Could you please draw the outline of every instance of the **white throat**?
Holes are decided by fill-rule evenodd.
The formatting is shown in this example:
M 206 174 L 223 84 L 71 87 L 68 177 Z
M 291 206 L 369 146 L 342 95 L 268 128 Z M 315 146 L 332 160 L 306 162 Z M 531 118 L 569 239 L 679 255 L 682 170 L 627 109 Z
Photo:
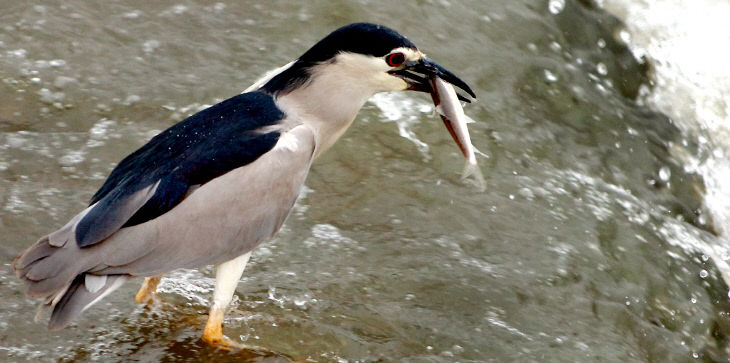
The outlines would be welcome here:
M 318 65 L 311 69 L 311 77 L 306 84 L 278 97 L 276 103 L 287 115 L 287 123 L 291 121 L 304 124 L 311 128 L 315 135 L 316 143 L 315 157 L 330 148 L 348 128 L 366 101 L 376 92 L 402 90 L 408 87 L 404 81 L 387 73 L 389 68 L 382 58 L 350 53 L 341 53 L 335 57 L 334 61 Z

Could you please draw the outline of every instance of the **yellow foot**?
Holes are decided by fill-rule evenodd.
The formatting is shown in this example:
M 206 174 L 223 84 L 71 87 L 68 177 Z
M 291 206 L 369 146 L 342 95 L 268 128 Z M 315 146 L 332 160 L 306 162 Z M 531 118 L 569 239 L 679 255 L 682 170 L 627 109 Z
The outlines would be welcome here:
M 244 344 L 233 341 L 227 337 L 221 334 L 220 336 L 216 337 L 207 336 L 204 334 L 202 338 L 207 344 L 214 348 L 229 351 L 235 351 L 240 350 L 249 349 L 252 348 L 244 345 Z
M 248 345 L 232 341 L 231 339 L 221 334 L 216 336 L 203 334 L 202 340 L 206 342 L 210 347 L 217 349 L 234 352 L 238 354 L 248 354 L 254 357 L 271 357 L 288 358 L 284 361 L 288 362 L 292 361 L 291 359 L 281 354 L 259 346 Z
M 254 359 L 267 358 L 266 362 L 294 362 L 294 360 L 287 356 L 259 346 L 253 346 L 235 342 L 222 334 L 223 309 L 213 305 L 210 310 L 210 312 L 203 335 L 202 340 L 212 347 L 218 349 L 234 352 L 237 356 L 244 357 L 246 361 Z
M 205 327 L 202 339 L 211 346 L 215 348 L 229 351 L 238 350 L 246 350 L 257 349 L 258 347 L 247 346 L 243 344 L 235 342 L 222 334 L 222 324 L 224 316 L 223 309 L 218 307 L 214 304 L 210 310 L 208 320 Z
M 135 301 L 139 304 L 152 305 L 159 303 L 159 299 L 156 291 L 163 275 L 158 275 L 151 277 L 146 277 L 141 287 L 135 297 Z
M 243 349 L 245 347 L 241 344 L 232 341 L 223 335 L 222 330 L 222 325 L 224 314 L 222 309 L 212 306 L 209 315 L 204 331 L 202 339 L 211 346 L 218 349 L 229 350 L 227 351 Z

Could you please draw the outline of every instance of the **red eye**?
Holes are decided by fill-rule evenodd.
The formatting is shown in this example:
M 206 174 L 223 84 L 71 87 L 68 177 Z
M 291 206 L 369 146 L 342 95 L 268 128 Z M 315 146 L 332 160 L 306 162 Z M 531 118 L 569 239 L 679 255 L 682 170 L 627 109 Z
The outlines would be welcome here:
M 387 56 L 386 59 L 387 64 L 392 67 L 396 67 L 399 66 L 405 62 L 405 57 L 403 53 L 395 52 L 397 53 L 392 53 Z

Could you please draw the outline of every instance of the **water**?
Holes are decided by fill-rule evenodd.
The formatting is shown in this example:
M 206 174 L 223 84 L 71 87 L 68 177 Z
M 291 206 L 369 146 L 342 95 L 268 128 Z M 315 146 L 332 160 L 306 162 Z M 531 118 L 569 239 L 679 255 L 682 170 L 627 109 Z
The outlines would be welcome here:
M 654 3 L 643 1 L 634 2 L 606 1 L 606 8 L 626 20 L 628 38 L 631 49 L 638 57 L 645 56 L 658 60 L 653 63 L 654 78 L 641 99 L 645 104 L 669 115 L 686 136 L 697 143 L 698 151 L 686 154 L 680 147 L 673 151 L 674 156 L 682 161 L 687 171 L 701 175 L 704 182 L 704 201 L 706 209 L 715 222 L 713 227 L 720 236 L 719 245 L 713 245 L 709 252 L 722 267 L 728 281 L 727 253 L 723 248 L 728 245 L 728 227 L 730 220 L 730 189 L 725 182 L 730 175 L 730 165 L 725 158 L 730 149 L 727 139 L 729 133 L 730 109 L 725 96 L 730 89 L 730 70 L 722 60 L 730 56 L 730 50 L 712 45 L 730 40 L 730 32 L 721 26 L 730 12 L 730 4 L 712 1 L 701 1 L 689 8 L 676 1 Z M 718 255 L 714 249 L 721 250 Z
M 604 0 L 601 7 L 586 1 L 497 1 L 483 2 L 267 2 L 148 2 L 37 4 L 2 0 L 0 16 L 0 222 L 3 234 L 0 280 L 0 361 L 230 361 L 252 359 L 257 354 L 213 352 L 199 341 L 214 280 L 211 268 L 175 271 L 162 280 L 162 305 L 148 311 L 132 303 L 138 280 L 126 285 L 86 313 L 76 326 L 51 334 L 33 320 L 36 304 L 23 296 L 9 266 L 12 258 L 38 237 L 56 228 L 81 209 L 117 161 L 156 133 L 193 112 L 237 93 L 268 69 L 284 64 L 340 24 L 365 20 L 384 23 L 407 35 L 433 58 L 456 72 L 473 86 L 480 100 L 465 110 L 477 123 L 469 126 L 487 182 L 484 194 L 459 179 L 464 159 L 431 109 L 427 95 L 382 95 L 369 102 L 345 137 L 314 166 L 304 194 L 278 237 L 256 250 L 238 288 L 224 327 L 226 335 L 298 359 L 322 361 L 627 361 L 709 361 L 730 359 L 727 272 L 727 192 L 723 187 L 727 150 L 726 69 L 719 56 L 694 69 L 675 45 L 694 45 L 693 25 L 703 23 L 710 47 L 720 53 L 727 39 L 712 24 L 729 10 L 712 2 L 669 2 Z

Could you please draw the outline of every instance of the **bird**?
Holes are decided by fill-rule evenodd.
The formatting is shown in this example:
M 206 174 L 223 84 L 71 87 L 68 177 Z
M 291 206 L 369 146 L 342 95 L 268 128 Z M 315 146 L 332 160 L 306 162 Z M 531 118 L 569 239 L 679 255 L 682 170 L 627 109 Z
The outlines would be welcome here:
M 386 26 L 368 23 L 353 23 L 334 30 L 293 61 L 266 74 L 243 92 L 188 117 L 158 134 L 118 163 L 85 208 L 59 229 L 41 238 L 15 258 L 12 264 L 27 296 L 41 300 L 41 307 L 52 310 L 47 329 L 56 330 L 68 326 L 85 310 L 134 277 L 146 278 L 134 299 L 139 303 L 148 303 L 156 297 L 157 286 L 164 274 L 176 269 L 215 266 L 215 285 L 202 339 L 213 347 L 231 350 L 243 346 L 224 336 L 222 328 L 225 312 L 254 248 L 274 236 L 292 210 L 314 160 L 332 147 L 353 122 L 365 102 L 376 93 L 399 91 L 434 92 L 430 79 L 437 76 L 460 89 L 459 98 L 466 101 L 476 96 L 470 87 L 453 73 L 426 56 L 407 38 Z

